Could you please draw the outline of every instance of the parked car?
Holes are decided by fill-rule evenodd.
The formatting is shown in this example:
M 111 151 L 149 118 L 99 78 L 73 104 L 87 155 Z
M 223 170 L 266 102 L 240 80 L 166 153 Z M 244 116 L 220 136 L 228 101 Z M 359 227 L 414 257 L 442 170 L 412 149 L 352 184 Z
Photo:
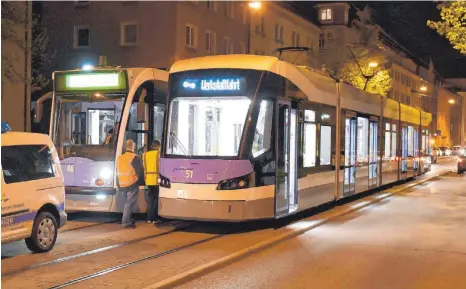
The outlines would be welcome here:
M 460 146 L 453 146 L 452 149 L 452 155 L 459 155 L 460 153 L 462 154 L 464 152 L 462 147 Z
M 64 225 L 67 219 L 65 211 L 65 188 L 57 151 L 48 135 L 20 132 L 11 132 L 9 127 L 6 123 L 2 123 L 1 161 L 2 215 L 1 240 L 2 244 L 25 239 L 26 245 L 31 251 L 39 253 L 46 252 L 52 249 L 57 239 L 58 229 Z
M 464 154 L 460 155 L 458 155 L 457 164 L 457 170 L 458 174 L 461 174 L 466 171 L 466 155 Z
M 441 152 L 441 156 L 450 156 L 452 155 L 452 151 L 449 147 L 441 146 L 443 147 L 439 147 L 439 148 Z

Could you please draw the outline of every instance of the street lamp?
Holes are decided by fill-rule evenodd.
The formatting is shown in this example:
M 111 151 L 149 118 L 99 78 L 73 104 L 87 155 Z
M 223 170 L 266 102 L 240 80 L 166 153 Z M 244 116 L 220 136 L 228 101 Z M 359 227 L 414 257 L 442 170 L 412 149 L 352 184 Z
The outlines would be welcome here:
M 262 5 L 260 1 L 253 1 L 248 3 L 249 10 L 248 11 L 248 22 L 247 27 L 248 25 L 247 44 L 247 53 L 250 54 L 251 38 L 251 11 L 254 10 L 258 10 L 260 9 Z
M 455 100 L 453 99 L 449 99 L 448 102 L 450 104 L 455 104 Z
M 425 92 L 428 90 L 427 87 L 428 86 L 423 85 L 420 87 L 420 91 Z
M 256 9 L 257 10 L 261 8 L 261 2 L 257 1 L 252 1 L 254 2 L 249 2 L 248 6 L 253 9 Z
M 371 62 L 367 65 L 372 68 L 374 68 L 378 66 L 378 63 L 374 61 Z

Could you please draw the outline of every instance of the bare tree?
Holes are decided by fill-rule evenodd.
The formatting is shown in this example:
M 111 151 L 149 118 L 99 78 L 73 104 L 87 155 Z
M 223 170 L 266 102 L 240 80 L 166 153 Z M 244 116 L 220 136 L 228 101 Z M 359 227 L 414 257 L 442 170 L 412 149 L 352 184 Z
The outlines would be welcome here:
M 31 83 L 33 90 L 44 88 L 49 84 L 50 79 L 45 76 L 41 73 L 41 65 L 52 60 L 54 56 L 54 52 L 50 51 L 47 46 L 49 41 L 47 30 L 41 27 L 40 15 L 33 15 L 32 23 L 32 36 L 31 47 L 27 47 L 27 44 L 21 34 L 23 33 L 21 27 L 25 27 L 28 20 L 26 16 L 21 2 L 11 1 L 1 1 L 2 12 L 1 13 L 2 17 L 1 21 L 2 27 L 2 42 L 8 43 L 14 48 L 7 51 L 2 51 L 2 78 L 4 77 L 13 83 L 23 82 L 25 79 L 23 70 L 17 72 L 14 64 L 26 51 L 31 50 L 32 65 L 31 72 Z

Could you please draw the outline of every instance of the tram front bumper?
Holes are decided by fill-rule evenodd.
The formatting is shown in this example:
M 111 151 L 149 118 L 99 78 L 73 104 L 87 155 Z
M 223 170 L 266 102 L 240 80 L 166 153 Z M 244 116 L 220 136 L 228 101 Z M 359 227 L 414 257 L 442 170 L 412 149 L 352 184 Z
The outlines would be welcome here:
M 274 218 L 274 198 L 269 198 L 245 201 L 246 200 L 224 201 L 210 201 L 204 200 L 182 199 L 169 198 L 159 197 L 159 215 L 165 218 L 172 219 L 197 220 L 206 221 L 215 221 L 236 222 L 250 220 Z

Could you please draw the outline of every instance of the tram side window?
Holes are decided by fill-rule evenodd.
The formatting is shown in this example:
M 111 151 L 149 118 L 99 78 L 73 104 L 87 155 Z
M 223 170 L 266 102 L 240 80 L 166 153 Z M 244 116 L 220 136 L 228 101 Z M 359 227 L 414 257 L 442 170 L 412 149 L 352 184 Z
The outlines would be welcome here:
M 311 110 L 305 110 L 304 128 L 303 141 L 303 167 L 307 168 L 316 166 L 316 144 L 317 136 L 315 120 L 315 112 Z
M 321 126 L 320 150 L 320 165 L 331 165 L 331 126 Z
M 157 103 L 153 108 L 153 140 L 157 140 L 161 143 L 162 142 L 163 128 L 164 117 L 165 109 L 163 104 Z
M 412 126 L 408 126 L 408 157 L 414 157 L 414 130 Z
M 42 145 L 19 145 L 15 146 L 2 146 L 1 151 L 1 163 L 5 184 L 23 182 L 48 178 L 52 178 L 56 175 L 55 168 L 53 165 L 52 155 L 48 146 Z
M 392 145 L 391 149 L 392 153 L 392 159 L 395 159 L 397 155 L 396 151 L 397 149 L 397 131 L 396 133 L 397 128 L 396 124 L 392 124 Z
M 386 123 L 385 126 L 385 141 L 384 156 L 384 160 L 388 161 L 389 160 L 391 159 L 391 146 L 390 148 L 391 142 L 391 127 L 390 123 Z
M 358 123 L 358 128 L 357 137 L 358 141 L 357 146 L 357 162 L 360 166 L 369 164 L 368 163 L 369 149 L 369 120 L 366 118 L 358 117 L 357 121 Z
M 272 126 L 273 108 L 273 102 L 268 100 L 262 100 L 261 103 L 255 131 L 253 144 L 252 149 L 254 159 L 266 151 L 270 149 L 271 145 Z

